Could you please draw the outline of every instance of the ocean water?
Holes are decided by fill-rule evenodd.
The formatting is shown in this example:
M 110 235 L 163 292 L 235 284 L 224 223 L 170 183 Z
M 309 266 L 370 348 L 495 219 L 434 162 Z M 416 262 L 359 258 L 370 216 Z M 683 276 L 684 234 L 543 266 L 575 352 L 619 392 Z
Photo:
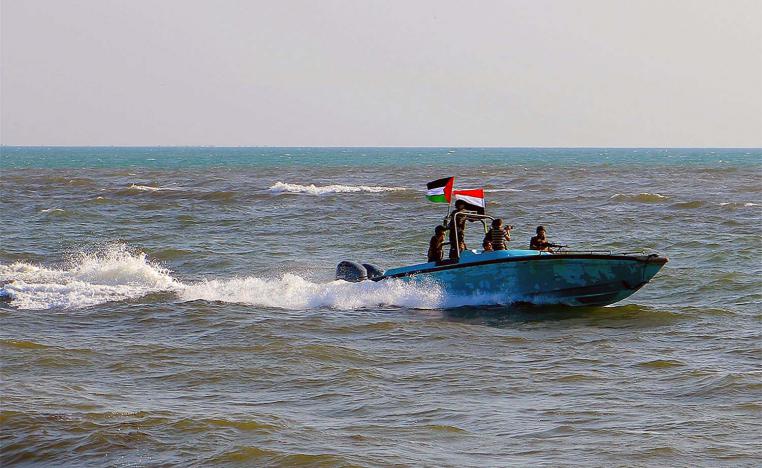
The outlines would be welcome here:
M 133 148 L 2 148 L 0 171 L 0 279 L 14 299 L 0 305 L 0 444 L 2 465 L 93 466 L 507 466 L 760 466 L 762 457 L 762 149 L 701 149 Z M 653 250 L 671 259 L 651 283 L 624 302 L 601 308 L 516 307 L 488 305 L 396 282 L 352 284 L 332 281 L 335 265 L 344 258 L 372 262 L 386 268 L 423 261 L 431 232 L 447 208 L 424 200 L 425 182 L 451 174 L 460 188 L 485 187 L 488 211 L 515 225 L 513 246 L 525 248 L 536 224 L 545 224 L 551 240 L 580 249 Z

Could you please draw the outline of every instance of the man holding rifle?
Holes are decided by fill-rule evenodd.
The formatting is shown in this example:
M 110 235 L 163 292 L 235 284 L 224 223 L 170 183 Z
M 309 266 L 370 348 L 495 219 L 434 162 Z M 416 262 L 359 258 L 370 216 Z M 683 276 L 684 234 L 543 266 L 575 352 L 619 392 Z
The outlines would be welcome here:
M 564 246 L 556 244 L 552 244 L 547 241 L 545 228 L 542 226 L 537 226 L 536 231 L 537 235 L 532 237 L 530 241 L 530 249 L 549 252 L 553 252 L 552 248 L 559 248 Z

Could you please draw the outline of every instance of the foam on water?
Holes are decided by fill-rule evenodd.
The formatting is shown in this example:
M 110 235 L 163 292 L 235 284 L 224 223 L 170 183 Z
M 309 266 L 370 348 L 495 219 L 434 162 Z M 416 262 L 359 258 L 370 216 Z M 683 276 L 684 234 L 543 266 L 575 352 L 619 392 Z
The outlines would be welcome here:
M 136 299 L 154 292 L 173 292 L 183 301 L 203 300 L 246 304 L 264 307 L 297 310 L 316 308 L 330 308 L 348 310 L 367 308 L 381 305 L 427 309 L 441 307 L 449 301 L 437 287 L 413 285 L 398 281 L 350 283 L 343 281 L 315 283 L 294 274 L 286 274 L 278 278 L 261 278 L 253 276 L 228 279 L 215 279 L 194 283 L 184 283 L 172 277 L 170 271 L 158 264 L 148 260 L 145 253 L 133 253 L 123 244 L 111 245 L 101 252 L 77 255 L 63 268 L 50 268 L 19 262 L 9 265 L 0 265 L 0 281 L 10 281 L 3 287 L 12 297 L 11 305 L 21 309 L 78 309 L 108 302 Z
M 11 281 L 3 287 L 13 298 L 12 305 L 21 309 L 81 308 L 108 302 L 138 298 L 152 292 L 178 289 L 182 285 L 174 280 L 167 269 L 149 261 L 144 253 L 131 253 L 124 244 L 112 245 L 100 252 L 75 255 L 63 268 L 50 268 L 19 262 L 8 265 L 0 265 L 0 281 Z
M 136 184 L 131 184 L 127 189 L 127 190 L 148 191 L 154 191 L 169 190 L 165 188 L 149 186 Z
M 747 208 L 751 207 L 760 206 L 760 204 L 751 202 L 723 202 L 718 205 L 722 207 L 735 208 L 743 207 Z
M 281 182 L 277 182 L 268 189 L 273 193 L 297 193 L 313 195 L 321 195 L 341 193 L 354 193 L 361 192 L 376 193 L 394 191 L 402 191 L 407 189 L 403 187 L 367 186 L 362 185 L 356 186 L 335 184 L 326 186 L 317 186 L 313 184 L 307 185 L 293 184 Z
M 394 306 L 426 309 L 440 307 L 443 302 L 443 296 L 440 288 L 423 287 L 396 281 L 350 283 L 343 281 L 334 281 L 326 283 L 315 283 L 293 274 L 286 274 L 279 278 L 269 279 L 250 277 L 222 280 L 213 280 L 186 286 L 179 293 L 182 300 L 200 300 L 239 303 L 263 307 L 297 310 L 317 308 L 327 308 L 350 310 L 382 306 Z

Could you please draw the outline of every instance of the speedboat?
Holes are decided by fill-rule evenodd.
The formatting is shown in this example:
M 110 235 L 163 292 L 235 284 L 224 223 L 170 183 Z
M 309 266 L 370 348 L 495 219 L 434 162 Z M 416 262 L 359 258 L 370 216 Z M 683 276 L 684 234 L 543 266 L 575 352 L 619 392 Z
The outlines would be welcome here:
M 394 279 L 425 285 L 436 285 L 449 294 L 479 297 L 479 302 L 501 304 L 512 303 L 553 304 L 572 306 L 603 306 L 623 300 L 633 294 L 649 282 L 669 260 L 665 257 L 654 253 L 613 253 L 609 251 L 565 251 L 561 249 L 554 252 L 515 249 L 491 251 L 475 250 L 463 250 L 456 258 L 399 267 L 384 271 L 373 265 L 344 261 L 337 266 L 337 278 L 349 281 L 383 281 Z M 486 220 L 492 220 L 491 216 L 468 213 L 469 219 L 481 221 L 487 231 Z

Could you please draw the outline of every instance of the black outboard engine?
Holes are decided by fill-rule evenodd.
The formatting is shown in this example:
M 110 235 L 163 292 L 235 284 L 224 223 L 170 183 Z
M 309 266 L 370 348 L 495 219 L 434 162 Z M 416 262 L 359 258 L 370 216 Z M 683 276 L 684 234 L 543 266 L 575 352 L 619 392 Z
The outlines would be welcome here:
M 336 279 L 351 282 L 360 282 L 368 279 L 368 272 L 362 264 L 350 261 L 342 261 L 337 265 L 336 272 Z
M 384 270 L 381 269 L 375 265 L 366 263 L 363 263 L 362 266 L 365 267 L 367 274 L 368 279 L 373 279 L 377 277 L 380 277 L 384 275 Z

